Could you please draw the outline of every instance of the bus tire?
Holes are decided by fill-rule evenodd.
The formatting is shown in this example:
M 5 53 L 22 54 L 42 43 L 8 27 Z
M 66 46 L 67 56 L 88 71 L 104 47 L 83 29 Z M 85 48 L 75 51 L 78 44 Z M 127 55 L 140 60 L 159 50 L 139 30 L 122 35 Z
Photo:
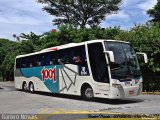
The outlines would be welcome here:
M 29 84 L 29 91 L 32 93 L 34 93 L 34 85 L 31 81 Z
M 25 91 L 27 91 L 27 83 L 25 82 L 23 82 L 22 86 L 22 90 Z
M 82 93 L 80 94 L 82 94 L 82 98 L 86 100 L 92 100 L 94 96 L 93 91 L 93 89 L 88 85 L 86 86 L 82 89 Z

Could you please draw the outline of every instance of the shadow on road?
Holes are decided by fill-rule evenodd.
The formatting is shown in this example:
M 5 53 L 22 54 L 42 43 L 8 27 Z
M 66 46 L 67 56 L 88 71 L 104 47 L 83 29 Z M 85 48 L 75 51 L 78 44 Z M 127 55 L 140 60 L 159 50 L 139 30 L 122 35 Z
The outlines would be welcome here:
M 126 104 L 130 104 L 142 102 L 145 100 L 141 99 L 132 98 L 118 99 L 114 99 L 100 98 L 94 98 L 94 99 L 87 102 L 95 102 L 102 103 L 106 104 L 104 103 L 109 104 L 115 105 Z M 58 94 L 53 93 L 39 92 L 34 93 L 36 94 L 43 95 L 47 96 L 56 97 L 75 100 L 83 101 L 87 101 L 88 100 L 84 100 L 79 96 L 70 95 Z
M 13 86 L 2 86 L 4 87 L 0 87 L 2 93 L 3 90 L 5 92 L 16 91 L 15 87 Z
M 109 104 L 116 105 L 126 104 L 130 104 L 135 103 L 144 102 L 144 100 L 140 99 L 131 98 L 119 99 L 108 99 L 100 98 L 96 98 L 94 101 L 96 102 Z
M 116 105 L 125 104 L 129 104 L 142 102 L 145 100 L 141 99 L 131 98 L 119 99 L 115 99 L 99 98 L 94 98 L 94 99 L 87 102 L 94 102 L 108 104 Z M 54 97 L 69 99 L 77 100 L 81 101 L 85 101 L 79 96 L 70 95 L 58 94 L 53 93 L 39 92 L 35 92 L 35 94 L 47 96 Z M 4 87 L 0 87 L 0 88 L 2 91 L 0 92 L 5 91 L 9 92 L 14 91 L 17 90 L 12 86 L 6 86 Z M 23 92 L 24 91 L 18 90 L 19 91 Z M 27 93 L 31 94 L 29 92 L 25 92 Z

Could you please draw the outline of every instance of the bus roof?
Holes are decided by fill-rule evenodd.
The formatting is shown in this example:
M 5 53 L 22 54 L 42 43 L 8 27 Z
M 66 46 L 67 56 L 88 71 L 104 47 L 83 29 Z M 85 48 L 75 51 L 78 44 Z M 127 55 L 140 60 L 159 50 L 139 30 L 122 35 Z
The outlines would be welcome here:
M 79 46 L 92 43 L 100 42 L 109 41 L 118 42 L 129 43 L 129 42 L 117 40 L 109 40 L 99 39 L 97 40 L 92 40 L 79 43 L 71 43 L 58 46 L 47 48 L 40 51 L 27 54 L 21 55 L 19 55 L 15 58 L 18 58 L 30 56 L 39 54 L 43 53 L 52 52 L 50 51 L 55 51 L 63 49 L 68 48 Z

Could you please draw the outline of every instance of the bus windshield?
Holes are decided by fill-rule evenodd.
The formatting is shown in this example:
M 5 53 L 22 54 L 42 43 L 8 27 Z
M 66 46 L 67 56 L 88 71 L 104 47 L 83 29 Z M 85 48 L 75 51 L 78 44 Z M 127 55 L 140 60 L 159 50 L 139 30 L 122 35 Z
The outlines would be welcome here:
M 107 51 L 113 51 L 115 60 L 115 62 L 113 63 L 110 62 L 111 75 L 113 79 L 119 79 L 120 81 L 131 80 L 132 78 L 136 78 L 141 76 L 141 73 L 138 61 L 137 62 L 137 57 L 135 52 L 132 46 L 130 45 L 132 44 L 120 42 L 106 41 L 105 43 L 105 47 Z

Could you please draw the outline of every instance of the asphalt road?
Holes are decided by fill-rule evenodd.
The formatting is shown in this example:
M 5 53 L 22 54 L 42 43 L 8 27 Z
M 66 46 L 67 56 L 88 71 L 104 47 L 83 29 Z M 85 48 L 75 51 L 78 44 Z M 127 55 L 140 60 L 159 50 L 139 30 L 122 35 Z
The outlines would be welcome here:
M 0 82 L 0 113 L 17 114 L 21 113 L 22 114 L 76 114 L 103 113 L 109 113 L 113 114 L 116 113 L 143 114 L 160 114 L 160 95 L 144 95 L 123 99 L 118 99 L 114 100 L 108 99 L 96 99 L 92 101 L 85 101 L 80 98 L 80 97 L 64 95 L 60 95 L 47 93 L 38 93 L 32 94 L 30 93 L 17 90 L 14 88 L 14 84 L 10 82 L 4 83 Z

